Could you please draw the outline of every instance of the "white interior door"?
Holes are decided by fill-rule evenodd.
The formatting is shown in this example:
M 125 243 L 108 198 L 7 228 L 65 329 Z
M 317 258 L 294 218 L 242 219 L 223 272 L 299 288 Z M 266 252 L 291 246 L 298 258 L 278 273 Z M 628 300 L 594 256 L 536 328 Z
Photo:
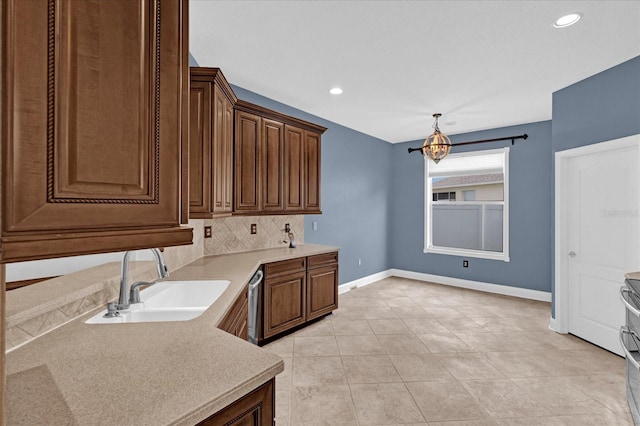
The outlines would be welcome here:
M 566 218 L 567 240 L 566 249 L 569 293 L 568 297 L 569 319 L 569 332 L 622 356 L 618 335 L 620 326 L 625 322 L 625 309 L 619 297 L 619 288 L 624 284 L 624 273 L 640 270 L 639 181 L 638 144 L 570 157 L 567 163 L 567 211 Z

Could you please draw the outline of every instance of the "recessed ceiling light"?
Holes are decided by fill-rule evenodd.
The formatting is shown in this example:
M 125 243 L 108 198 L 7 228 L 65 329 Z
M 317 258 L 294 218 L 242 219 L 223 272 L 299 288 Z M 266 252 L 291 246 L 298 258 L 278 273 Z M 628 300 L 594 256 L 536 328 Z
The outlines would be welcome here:
M 556 28 L 564 28 L 572 25 L 576 23 L 581 19 L 583 13 L 577 12 L 565 15 L 557 19 L 553 25 Z
M 331 88 L 329 92 L 334 95 L 338 95 L 343 93 L 343 91 L 342 89 L 338 87 Z

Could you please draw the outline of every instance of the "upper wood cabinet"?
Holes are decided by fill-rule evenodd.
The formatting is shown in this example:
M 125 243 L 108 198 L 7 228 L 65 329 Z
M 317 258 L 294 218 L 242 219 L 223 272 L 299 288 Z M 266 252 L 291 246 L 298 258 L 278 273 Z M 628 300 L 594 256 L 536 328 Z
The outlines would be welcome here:
M 191 85 L 190 90 L 189 183 L 189 214 L 191 218 L 209 218 L 222 215 L 230 215 L 233 210 L 233 164 L 234 118 L 233 106 L 237 99 L 231 88 L 218 68 L 191 67 L 190 72 Z
M 181 226 L 181 196 L 186 193 L 182 176 L 182 153 L 188 110 L 184 103 L 188 97 L 188 1 L 69 1 L 55 0 L 39 1 L 7 0 L 2 2 L 3 37 L 2 42 L 2 261 L 6 262 L 130 249 L 188 244 L 192 241 L 192 229 Z
M 235 214 L 299 214 L 320 213 L 320 157 L 321 135 L 326 128 L 301 120 L 240 100 L 235 105 Z

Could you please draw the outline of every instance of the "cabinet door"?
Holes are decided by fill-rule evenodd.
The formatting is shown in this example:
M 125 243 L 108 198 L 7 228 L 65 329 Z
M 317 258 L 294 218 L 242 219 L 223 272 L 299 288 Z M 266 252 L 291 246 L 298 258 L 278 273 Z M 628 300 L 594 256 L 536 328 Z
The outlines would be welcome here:
M 215 86 L 213 103 L 214 105 L 214 122 L 213 155 L 212 171 L 213 177 L 213 206 L 212 211 L 215 213 L 230 213 L 232 210 L 232 192 L 233 130 L 233 105 L 219 88 Z
M 235 211 L 240 212 L 259 212 L 262 206 L 261 193 L 261 172 L 260 155 L 261 133 L 261 118 L 257 115 L 241 111 L 236 111 L 235 140 L 235 191 L 234 195 Z
M 304 130 L 286 124 L 285 129 L 284 175 L 284 189 L 285 203 L 284 207 L 285 211 L 301 211 L 304 207 L 304 182 L 305 178 L 304 173 Z
M 212 122 L 211 99 L 211 84 L 207 82 L 192 81 L 190 88 L 190 111 L 189 115 L 190 121 L 189 148 L 189 211 L 192 218 L 210 217 L 211 205 L 211 186 L 212 178 L 210 173 L 211 169 L 211 138 Z
M 273 426 L 275 414 L 275 379 L 273 379 L 258 388 L 222 410 L 201 422 L 197 426 Z
M 3 262 L 154 246 L 192 243 L 190 228 L 180 229 L 182 103 L 189 86 L 184 84 L 185 63 L 187 2 L 151 0 L 147 2 L 59 1 L 46 2 L 7 0 L 2 2 L 3 50 L 3 205 L 2 226 Z
M 305 212 L 320 212 L 320 202 L 321 174 L 320 168 L 321 162 L 321 138 L 320 134 L 313 132 L 305 131 L 304 155 L 305 161 L 305 190 L 304 205 Z
M 248 336 L 248 290 L 244 290 L 235 300 L 230 310 L 220 322 L 218 328 L 242 338 L 243 340 L 247 340 Z
M 283 167 L 282 167 L 284 155 L 284 124 L 273 120 L 263 118 L 263 138 L 264 142 L 262 151 L 263 157 L 263 190 L 264 194 L 263 205 L 263 211 L 282 211 L 284 207 L 283 192 Z
M 301 324 L 305 322 L 306 294 L 306 282 L 305 271 L 265 280 L 264 287 L 263 336 L 266 339 Z
M 336 263 L 335 265 L 309 270 L 307 274 L 307 321 L 329 313 L 338 308 L 338 267 Z

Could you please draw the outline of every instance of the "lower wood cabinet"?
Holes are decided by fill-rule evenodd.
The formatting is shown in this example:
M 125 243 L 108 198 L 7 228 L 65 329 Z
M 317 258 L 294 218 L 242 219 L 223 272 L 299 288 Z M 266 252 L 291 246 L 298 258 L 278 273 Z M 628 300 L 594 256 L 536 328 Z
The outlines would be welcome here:
M 274 425 L 275 409 L 275 379 L 272 379 L 266 383 L 198 424 L 197 426 L 261 426 Z
M 338 307 L 338 252 L 324 254 L 271 263 L 264 265 L 265 274 L 263 304 L 260 332 L 258 343 L 261 344 L 291 329 L 301 326 L 310 321 L 330 313 Z
M 267 339 L 306 322 L 305 308 L 306 294 L 306 259 L 302 258 L 273 263 L 265 265 L 264 297 L 263 322 L 263 338 Z
M 217 327 L 244 340 L 247 340 L 248 336 L 248 294 L 246 288 L 237 298 L 229 312 L 222 320 Z

